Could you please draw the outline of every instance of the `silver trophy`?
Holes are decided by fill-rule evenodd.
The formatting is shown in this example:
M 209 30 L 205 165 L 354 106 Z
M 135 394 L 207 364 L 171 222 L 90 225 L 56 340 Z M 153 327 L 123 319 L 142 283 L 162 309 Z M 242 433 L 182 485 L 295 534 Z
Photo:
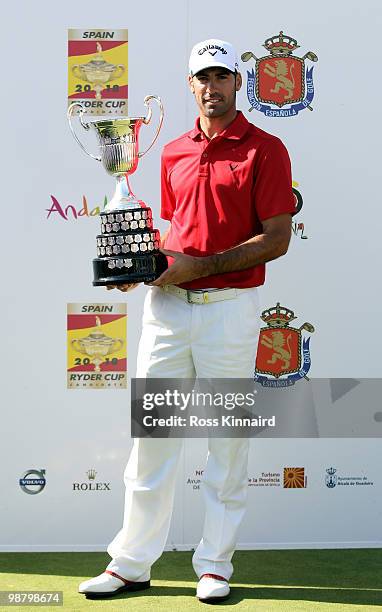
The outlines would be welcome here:
M 97 236 L 97 258 L 93 260 L 94 279 L 93 285 L 123 284 L 154 280 L 167 268 L 167 258 L 159 251 L 160 235 L 158 230 L 153 228 L 152 211 L 145 203 L 137 199 L 130 188 L 129 177 L 137 168 L 139 159 L 149 151 L 157 139 L 163 122 L 163 106 L 159 97 L 152 95 L 145 97 L 144 103 L 148 108 L 147 117 L 119 117 L 84 121 L 85 108 L 81 103 L 75 102 L 70 105 L 67 112 L 70 129 L 75 139 L 85 153 L 94 159 L 103 163 L 105 170 L 117 179 L 115 194 L 101 213 L 101 234 Z M 144 152 L 139 152 L 138 137 L 142 124 L 150 124 L 152 113 L 149 100 L 155 100 L 160 108 L 159 124 L 151 143 Z M 77 110 L 81 125 L 85 130 L 94 129 L 98 138 L 101 155 L 97 156 L 90 153 L 79 139 L 73 128 L 72 117 Z

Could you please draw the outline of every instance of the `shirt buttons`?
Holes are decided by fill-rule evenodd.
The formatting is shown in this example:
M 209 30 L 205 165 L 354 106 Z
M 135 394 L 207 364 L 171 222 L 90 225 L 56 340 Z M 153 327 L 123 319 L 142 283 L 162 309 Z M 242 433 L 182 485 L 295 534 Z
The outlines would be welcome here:
M 207 153 L 203 153 L 202 156 L 203 158 L 207 158 L 208 156 L 208 154 Z

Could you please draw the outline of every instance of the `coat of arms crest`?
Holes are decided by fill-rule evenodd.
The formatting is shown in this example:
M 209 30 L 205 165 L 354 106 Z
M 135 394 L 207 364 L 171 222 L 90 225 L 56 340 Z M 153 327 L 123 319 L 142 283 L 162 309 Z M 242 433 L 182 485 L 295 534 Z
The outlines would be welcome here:
M 310 338 L 302 337 L 302 330 L 314 333 L 314 326 L 307 322 L 303 323 L 299 328 L 289 327 L 290 322 L 296 318 L 293 311 L 277 303 L 275 307 L 270 308 L 262 312 L 261 319 L 267 323 L 267 327 L 261 328 L 260 332 L 254 381 L 260 382 L 263 386 L 272 387 L 290 386 L 302 378 L 307 378 L 311 363 L 309 346 Z
M 325 477 L 325 483 L 328 488 L 333 488 L 337 485 L 338 479 L 337 475 L 336 474 L 337 469 L 331 467 L 327 469 L 326 470 L 327 474 Z
M 313 110 L 311 104 L 314 96 L 313 73 L 313 67 L 305 69 L 305 59 L 315 62 L 319 59 L 316 54 L 310 51 L 302 57 L 292 56 L 293 52 L 299 47 L 297 40 L 280 32 L 278 35 L 268 38 L 263 45 L 271 54 L 258 59 L 251 51 L 244 52 L 241 56 L 242 61 L 246 62 L 251 59 L 255 59 L 255 69 L 247 72 L 247 95 L 251 106 L 249 111 L 255 109 L 271 117 L 284 117 L 297 115 L 299 111 L 306 109 Z M 276 106 L 272 108 L 269 104 Z

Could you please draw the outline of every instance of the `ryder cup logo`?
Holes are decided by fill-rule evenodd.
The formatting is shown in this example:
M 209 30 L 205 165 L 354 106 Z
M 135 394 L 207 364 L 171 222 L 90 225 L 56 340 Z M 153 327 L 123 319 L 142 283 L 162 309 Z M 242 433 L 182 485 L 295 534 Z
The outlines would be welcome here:
M 261 319 L 267 323 L 267 327 L 261 328 L 260 332 L 254 380 L 266 387 L 285 387 L 293 385 L 302 378 L 306 378 L 311 366 L 310 349 L 310 337 L 303 336 L 303 331 L 313 333 L 315 328 L 308 322 L 303 323 L 299 328 L 290 327 L 290 322 L 297 318 L 293 311 L 277 303 L 275 307 L 270 308 L 262 312 Z
M 251 51 L 244 52 L 241 56 L 242 61 L 246 62 L 251 59 L 255 59 L 255 68 L 247 72 L 247 96 L 251 106 L 248 111 L 255 109 L 270 117 L 284 117 L 295 116 L 302 110 L 308 109 L 313 110 L 311 104 L 314 98 L 313 67 L 305 67 L 305 59 L 316 63 L 318 59 L 316 54 L 310 51 L 302 57 L 293 56 L 294 49 L 300 48 L 296 40 L 281 32 L 277 35 L 267 39 L 263 45 L 271 54 L 258 59 Z

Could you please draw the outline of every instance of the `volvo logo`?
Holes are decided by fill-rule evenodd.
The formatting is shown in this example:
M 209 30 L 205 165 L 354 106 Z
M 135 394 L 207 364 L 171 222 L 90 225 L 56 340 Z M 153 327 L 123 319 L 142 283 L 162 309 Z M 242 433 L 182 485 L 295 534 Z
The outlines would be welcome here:
M 45 474 L 46 470 L 42 469 L 40 470 L 34 469 L 30 469 L 25 472 L 23 476 L 19 481 L 19 485 L 24 492 L 31 495 L 35 495 L 41 492 L 45 487 L 46 483 Z

